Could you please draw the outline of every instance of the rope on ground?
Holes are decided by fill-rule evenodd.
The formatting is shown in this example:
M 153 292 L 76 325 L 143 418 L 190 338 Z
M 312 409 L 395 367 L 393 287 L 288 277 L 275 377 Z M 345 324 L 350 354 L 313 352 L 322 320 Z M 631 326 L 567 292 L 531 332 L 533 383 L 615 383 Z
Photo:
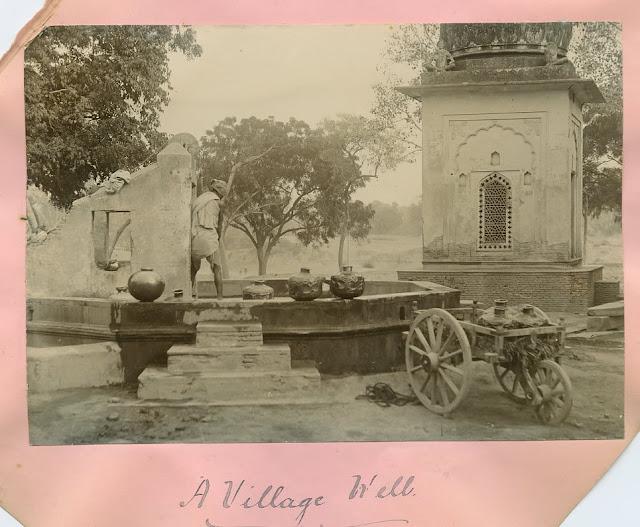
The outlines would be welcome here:
M 408 404 L 420 404 L 417 398 L 414 394 L 408 395 L 397 392 L 387 383 L 380 382 L 373 385 L 366 385 L 365 394 L 359 395 L 355 399 L 367 400 L 373 402 L 382 407 L 399 406 L 404 406 Z

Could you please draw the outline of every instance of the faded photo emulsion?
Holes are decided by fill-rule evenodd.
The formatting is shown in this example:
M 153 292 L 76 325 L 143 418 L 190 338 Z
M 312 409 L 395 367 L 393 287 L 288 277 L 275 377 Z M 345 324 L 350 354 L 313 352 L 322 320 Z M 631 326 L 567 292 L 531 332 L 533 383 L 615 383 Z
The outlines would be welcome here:
M 622 92 L 621 25 L 607 22 L 319 26 L 47 26 L 25 49 L 24 76 L 27 166 L 27 361 L 30 444 L 167 443 L 608 439 L 624 437 L 624 319 L 621 214 L 622 162 Z

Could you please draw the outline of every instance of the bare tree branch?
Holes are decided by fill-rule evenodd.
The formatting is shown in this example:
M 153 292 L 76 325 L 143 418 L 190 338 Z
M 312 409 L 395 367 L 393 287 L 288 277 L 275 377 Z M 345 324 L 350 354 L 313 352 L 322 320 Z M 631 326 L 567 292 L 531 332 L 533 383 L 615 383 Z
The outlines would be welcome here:
M 276 145 L 272 145 L 266 150 L 260 154 L 252 156 L 244 160 L 240 161 L 233 165 L 231 169 L 229 178 L 227 184 L 226 193 L 225 197 L 229 195 L 231 191 L 234 180 L 236 176 L 238 170 L 242 167 L 246 165 L 254 162 L 265 156 L 275 148 L 276 148 Z

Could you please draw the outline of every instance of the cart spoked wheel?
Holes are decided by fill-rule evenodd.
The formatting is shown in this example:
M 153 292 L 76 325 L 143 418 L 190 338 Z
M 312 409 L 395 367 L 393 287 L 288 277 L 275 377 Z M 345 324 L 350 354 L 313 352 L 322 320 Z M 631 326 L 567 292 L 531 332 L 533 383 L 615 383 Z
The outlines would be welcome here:
M 535 370 L 532 374 L 532 380 L 541 398 L 541 402 L 536 408 L 536 414 L 543 423 L 548 424 L 558 424 L 565 420 L 571 409 L 573 400 L 572 397 L 572 387 L 569 377 L 559 364 L 551 360 L 542 360 L 538 364 Z
M 432 308 L 418 313 L 409 330 L 405 345 L 406 364 L 412 388 L 419 401 L 427 408 L 437 414 L 448 414 L 458 406 L 466 394 L 470 386 L 472 357 L 469 342 L 463 329 L 454 316 L 442 309 Z
M 511 363 L 503 363 L 497 362 L 493 364 L 494 375 L 500 386 L 505 392 L 508 398 L 519 404 L 526 404 L 528 400 L 525 390 L 526 382 L 518 365 Z

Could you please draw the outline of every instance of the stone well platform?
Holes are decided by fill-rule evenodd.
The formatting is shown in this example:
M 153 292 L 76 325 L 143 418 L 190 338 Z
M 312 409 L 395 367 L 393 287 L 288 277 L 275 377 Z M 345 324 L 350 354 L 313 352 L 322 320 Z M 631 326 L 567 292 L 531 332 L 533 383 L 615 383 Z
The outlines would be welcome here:
M 148 366 L 138 378 L 138 397 L 143 400 L 182 401 L 196 402 L 208 405 L 239 405 L 290 404 L 295 400 L 313 403 L 321 402 L 320 391 L 320 374 L 314 366 L 293 368 L 289 345 L 264 345 L 262 334 L 262 325 L 251 310 L 250 303 L 226 302 L 222 301 L 216 306 L 203 311 L 198 315 L 195 343 L 190 345 L 174 345 L 168 351 L 167 367 Z
M 207 338 L 202 331 L 207 319 L 221 306 L 228 308 L 218 313 L 218 320 L 209 319 L 220 326 L 210 329 L 217 339 L 226 339 L 225 334 L 230 328 L 222 326 L 221 312 L 233 326 L 235 313 L 247 308 L 253 318 L 244 322 L 261 323 L 261 337 L 266 345 L 288 345 L 293 361 L 312 361 L 321 373 L 371 373 L 391 371 L 403 363 L 401 333 L 409 328 L 414 302 L 419 309 L 434 307 L 454 308 L 459 306 L 460 292 L 434 283 L 402 281 L 367 281 L 363 297 L 348 300 L 327 297 L 308 302 L 296 302 L 286 296 L 286 279 L 266 280 L 276 291 L 276 298 L 265 301 L 242 301 L 238 295 L 249 280 L 231 280 L 225 282 L 225 293 L 231 296 L 220 301 L 209 299 L 173 301 L 169 299 L 148 303 L 117 301 L 108 299 L 69 297 L 29 297 L 27 303 L 27 337 L 29 346 L 37 347 L 62 346 L 109 341 L 117 342 L 121 349 L 126 382 L 135 383 L 143 370 L 149 366 L 167 367 L 170 348 L 182 345 L 194 345 L 197 339 Z M 245 337 L 250 343 L 254 329 L 246 326 Z M 199 322 L 202 334 L 198 336 L 196 328 Z

